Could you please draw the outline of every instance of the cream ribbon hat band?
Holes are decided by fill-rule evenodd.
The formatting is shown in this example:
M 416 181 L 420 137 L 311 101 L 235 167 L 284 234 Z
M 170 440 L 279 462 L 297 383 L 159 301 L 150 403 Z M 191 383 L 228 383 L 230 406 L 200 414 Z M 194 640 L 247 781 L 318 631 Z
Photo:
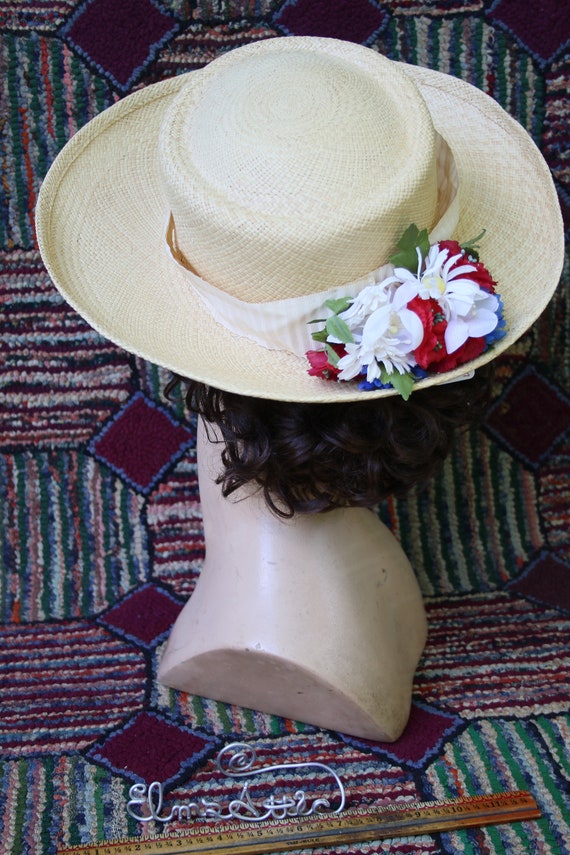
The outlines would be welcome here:
M 328 381 L 308 375 L 304 351 L 312 344 L 306 321 L 319 317 L 324 301 L 335 295 L 350 296 L 391 271 L 385 265 L 411 222 L 428 231 L 433 242 L 450 237 L 461 242 L 487 230 L 479 251 L 503 301 L 508 334 L 491 349 L 465 366 L 418 381 L 417 388 L 449 381 L 494 358 L 523 334 L 546 306 L 558 282 L 563 260 L 563 227 L 556 195 L 547 165 L 529 135 L 488 96 L 468 84 L 442 73 L 391 61 L 368 48 L 331 39 L 289 37 L 266 40 L 227 52 L 204 68 L 146 87 L 115 104 L 81 129 L 64 148 L 49 171 L 40 192 L 36 220 L 40 250 L 51 277 L 66 299 L 94 328 L 124 348 L 155 363 L 218 388 L 258 397 L 322 403 L 394 394 L 394 389 L 360 392 L 357 383 Z
M 169 214 L 165 237 L 168 250 L 174 262 L 182 268 L 190 286 L 218 322 L 229 331 L 269 349 L 287 351 L 297 356 L 304 358 L 307 351 L 314 347 L 309 322 L 321 313 L 326 300 L 349 296 L 353 297 L 367 286 L 379 283 L 393 273 L 394 267 L 389 263 L 382 265 L 359 279 L 327 290 L 288 299 L 254 303 L 245 302 L 206 282 L 196 274 L 177 245 L 174 217 Z M 430 233 L 430 244 L 453 236 L 459 217 L 459 208 L 457 172 L 451 151 L 443 139 L 437 134 L 438 204 L 438 221 Z

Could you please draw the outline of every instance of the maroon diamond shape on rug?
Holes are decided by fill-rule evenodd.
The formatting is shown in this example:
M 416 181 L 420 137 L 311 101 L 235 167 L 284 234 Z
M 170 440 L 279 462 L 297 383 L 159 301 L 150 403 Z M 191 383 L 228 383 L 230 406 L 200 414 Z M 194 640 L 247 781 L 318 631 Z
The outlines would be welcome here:
M 553 447 L 570 428 L 570 401 L 555 387 L 533 369 L 529 368 L 513 381 L 504 394 L 490 410 L 486 422 L 486 426 L 492 434 L 503 442 L 512 453 L 519 456 L 532 467 L 536 468 L 547 456 Z
M 499 0 L 489 10 L 489 17 L 500 24 L 515 36 L 518 41 L 542 64 L 549 62 L 555 55 L 570 39 L 570 15 L 567 3 L 559 0 Z
M 178 460 L 195 439 L 193 431 L 177 422 L 164 410 L 144 397 L 141 393 L 137 393 L 114 417 L 92 441 L 89 448 L 96 458 L 108 466 L 137 491 L 148 494 L 159 481 L 164 473 Z
M 534 560 L 522 574 L 507 585 L 509 589 L 529 599 L 554 608 L 570 612 L 570 566 L 549 552 L 544 552 Z
M 109 611 L 100 619 L 105 625 L 114 629 L 127 639 L 146 646 L 151 646 L 157 643 L 171 627 L 181 610 L 183 606 L 167 593 L 153 584 L 149 584 L 137 589 Z
M 368 749 L 375 754 L 385 757 L 399 765 L 405 765 L 417 769 L 423 768 L 433 757 L 439 754 L 445 741 L 463 725 L 463 721 L 456 716 L 444 713 L 428 705 L 416 702 L 412 704 L 409 721 L 401 737 L 393 743 L 377 742 L 341 734 L 342 738 L 351 745 Z
M 289 0 L 274 18 L 272 22 L 288 35 L 330 37 L 363 44 L 371 41 L 387 22 L 389 14 L 375 3 L 368 0 Z
M 59 33 L 69 45 L 122 92 L 126 92 L 139 78 L 158 51 L 179 30 L 179 23 L 151 0 L 88 0 L 81 4 Z
M 132 779 L 147 782 L 158 781 L 167 786 L 180 782 L 202 764 L 219 745 L 219 740 L 176 724 L 153 712 L 144 711 L 106 739 L 103 743 L 91 749 L 88 754 L 89 758 L 108 768 L 114 773 Z

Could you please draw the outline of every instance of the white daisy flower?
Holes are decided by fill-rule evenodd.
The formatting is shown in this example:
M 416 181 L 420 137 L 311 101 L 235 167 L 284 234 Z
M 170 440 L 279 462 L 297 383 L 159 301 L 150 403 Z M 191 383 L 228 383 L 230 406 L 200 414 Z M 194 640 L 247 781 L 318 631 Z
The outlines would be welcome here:
M 425 260 L 425 270 L 421 271 L 421 255 L 417 273 L 413 273 L 403 268 L 398 268 L 393 272 L 402 284 L 396 290 L 394 297 L 394 306 L 399 307 L 405 305 L 416 296 L 426 299 L 432 298 L 437 300 L 448 323 L 445 335 L 446 352 L 452 353 L 462 346 L 468 338 L 482 337 L 493 331 L 498 323 L 497 311 L 499 307 L 499 302 L 496 296 L 480 288 L 473 280 L 465 278 L 465 274 L 475 272 L 477 268 L 471 264 L 463 264 L 451 269 L 456 262 L 461 258 L 461 254 L 451 255 L 447 249 L 440 250 L 437 244 L 432 246 Z
M 387 268 L 393 272 L 383 280 L 367 285 L 352 299 L 329 301 L 325 304 L 332 312 L 323 329 L 312 335 L 315 340 L 328 343 L 324 366 L 315 370 L 311 357 L 311 374 L 348 381 L 365 376 L 370 389 L 390 382 L 407 401 L 417 377 L 415 351 L 422 347 L 421 364 L 424 371 L 436 370 L 442 358 L 459 351 L 455 364 L 463 364 L 461 347 L 470 339 L 484 339 L 496 330 L 494 340 L 500 339 L 504 333 L 501 299 L 482 285 L 492 282 L 487 270 L 470 262 L 466 250 L 456 253 L 437 244 L 427 248 L 427 229 L 422 232 L 415 226 L 410 226 L 398 244 L 400 251 L 396 256 L 403 264 L 414 263 L 414 247 L 417 258 L 417 268 L 411 271 L 406 267 Z M 445 323 L 444 342 L 436 328 L 444 319 Z M 481 286 L 476 282 L 483 271 Z M 407 307 L 413 300 L 415 311 Z M 377 271 L 378 278 L 387 271 Z M 431 302 L 422 306 L 422 300 Z
M 340 369 L 339 380 L 348 380 L 358 376 L 363 366 L 367 365 L 367 381 L 372 382 L 380 377 L 382 367 L 390 374 L 396 371 L 401 374 L 407 373 L 416 363 L 412 352 L 421 343 L 424 333 L 421 321 L 415 313 L 406 309 L 395 312 L 391 304 L 387 303 L 370 314 L 360 329 L 350 328 L 355 342 L 344 345 L 347 352 L 339 361 L 337 368 Z M 346 320 L 343 312 L 342 318 Z
M 346 322 L 351 329 L 356 329 L 364 324 L 365 321 L 372 313 L 385 306 L 390 302 L 391 294 L 387 286 L 393 282 L 395 283 L 399 281 L 396 277 L 391 277 L 377 284 L 367 286 L 357 294 L 348 309 L 341 313 L 340 317 Z

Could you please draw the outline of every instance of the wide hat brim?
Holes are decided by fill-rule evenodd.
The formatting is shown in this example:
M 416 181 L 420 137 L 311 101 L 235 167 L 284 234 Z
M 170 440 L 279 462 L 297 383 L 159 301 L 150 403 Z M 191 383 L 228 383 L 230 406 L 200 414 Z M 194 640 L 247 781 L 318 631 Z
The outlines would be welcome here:
M 284 351 L 272 350 L 231 332 L 216 321 L 165 252 L 164 233 L 168 209 L 159 173 L 157 149 L 163 117 L 187 78 L 182 75 L 135 92 L 95 118 L 74 136 L 57 158 L 42 185 L 36 215 L 36 227 L 41 254 L 53 281 L 68 302 L 99 332 L 126 350 L 174 372 L 224 390 L 255 397 L 321 403 L 394 395 L 394 390 L 360 391 L 357 383 L 329 381 L 307 375 L 307 361 Z M 468 84 L 440 72 L 397 63 L 418 86 L 430 110 L 436 128 L 452 149 L 459 175 L 460 219 L 454 238 L 464 242 L 486 229 L 480 258 L 493 275 L 504 303 L 507 335 L 467 366 L 417 382 L 418 389 L 458 378 L 468 369 L 483 365 L 512 345 L 544 310 L 556 287 L 563 264 L 563 229 L 557 197 L 547 165 L 526 131 L 488 96 Z

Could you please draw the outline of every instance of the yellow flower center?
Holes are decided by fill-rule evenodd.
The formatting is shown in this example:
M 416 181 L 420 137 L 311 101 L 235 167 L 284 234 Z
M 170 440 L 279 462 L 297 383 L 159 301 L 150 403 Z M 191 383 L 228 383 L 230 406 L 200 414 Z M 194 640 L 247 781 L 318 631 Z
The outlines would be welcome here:
M 439 291 L 439 293 L 443 295 L 446 289 L 446 284 L 442 277 L 437 275 L 433 275 L 426 277 L 425 282 L 427 286 L 430 291 L 435 290 Z

